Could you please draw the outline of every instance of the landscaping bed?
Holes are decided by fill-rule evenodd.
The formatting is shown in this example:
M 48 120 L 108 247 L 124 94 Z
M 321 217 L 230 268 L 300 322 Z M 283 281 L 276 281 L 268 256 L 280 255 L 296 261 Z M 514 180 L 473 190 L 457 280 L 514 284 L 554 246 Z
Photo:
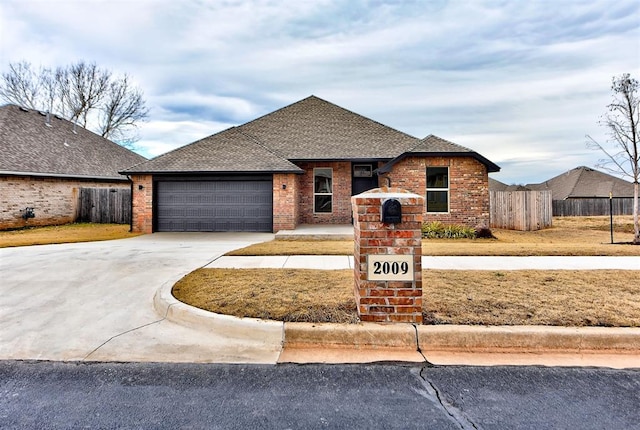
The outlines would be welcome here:
M 428 270 L 423 272 L 423 312 L 425 324 L 512 325 L 594 326 L 640 327 L 640 271 L 598 270 L 593 271 L 535 270 L 501 271 L 460 271 Z M 230 315 L 288 321 L 351 323 L 358 321 L 353 291 L 353 270 L 234 269 L 200 269 L 186 276 L 174 286 L 173 293 L 178 300 L 208 311 Z

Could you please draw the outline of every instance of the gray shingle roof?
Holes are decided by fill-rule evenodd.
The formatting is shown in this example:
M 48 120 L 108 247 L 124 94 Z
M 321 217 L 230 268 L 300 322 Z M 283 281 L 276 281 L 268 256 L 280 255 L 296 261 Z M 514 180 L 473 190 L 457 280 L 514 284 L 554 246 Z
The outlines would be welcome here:
M 507 191 L 507 190 L 509 186 L 506 184 L 493 178 L 489 177 L 489 190 L 492 191 Z
M 240 126 L 242 130 L 264 142 L 284 157 L 291 160 L 348 159 L 390 159 L 414 145 L 416 138 L 367 118 L 314 96 L 309 97 Z
M 147 160 L 145 158 L 109 140 L 95 134 L 64 119 L 51 115 L 47 126 L 47 115 L 33 110 L 27 110 L 14 105 L 0 106 L 0 174 L 26 174 L 105 179 L 126 179 L 118 171 Z
M 301 173 L 302 170 L 284 158 L 277 155 L 250 136 L 244 133 L 237 127 L 233 127 L 157 157 L 141 165 L 127 169 L 122 173 L 168 173 L 189 172 L 196 173 L 217 172 L 221 173 L 248 172 L 290 172 Z
M 462 155 L 474 158 L 483 164 L 487 167 L 488 172 L 497 172 L 501 169 L 495 164 L 481 155 L 470 149 L 460 145 L 451 142 L 434 135 L 430 135 L 422 139 L 415 141 L 411 147 L 383 166 L 377 172 L 384 173 L 389 172 L 394 164 L 408 156 L 444 156 L 449 157 Z
M 390 160 L 408 152 L 432 153 L 456 155 L 466 153 L 486 164 L 492 172 L 500 169 L 473 151 L 434 136 L 421 140 L 350 111 L 314 96 L 309 97 L 244 124 L 211 136 L 124 171 L 124 173 L 161 173 L 250 172 L 303 172 L 291 162 L 310 160 Z
M 536 190 L 551 189 L 554 200 L 563 200 L 569 198 L 608 198 L 611 191 L 614 197 L 633 197 L 633 184 L 613 176 L 585 166 L 580 166 L 550 179 L 540 184 L 528 184 L 527 187 Z
M 509 185 L 494 179 L 490 177 L 489 180 L 489 190 L 492 191 L 530 191 L 532 190 L 523 185 L 519 185 L 515 184 Z

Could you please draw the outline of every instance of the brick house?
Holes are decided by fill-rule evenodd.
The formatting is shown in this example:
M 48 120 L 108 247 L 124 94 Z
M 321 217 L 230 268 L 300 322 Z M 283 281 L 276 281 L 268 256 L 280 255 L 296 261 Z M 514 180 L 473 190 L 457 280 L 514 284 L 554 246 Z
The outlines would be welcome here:
M 123 171 L 133 179 L 133 202 L 132 231 L 149 233 L 157 231 L 275 231 L 293 229 L 300 224 L 347 224 L 352 222 L 351 196 L 376 187 L 390 184 L 426 196 L 425 219 L 474 226 L 489 225 L 488 173 L 499 171 L 499 167 L 476 152 L 432 135 L 419 139 L 312 96 L 242 125 L 228 129 Z
M 83 187 L 94 188 L 129 188 L 131 184 L 127 177 L 117 173 L 122 169 L 147 160 L 144 157 L 57 116 L 12 105 L 0 106 L 0 230 L 27 226 L 58 225 L 77 220 L 79 188 Z M 33 219 L 26 216 L 27 208 L 33 208 Z

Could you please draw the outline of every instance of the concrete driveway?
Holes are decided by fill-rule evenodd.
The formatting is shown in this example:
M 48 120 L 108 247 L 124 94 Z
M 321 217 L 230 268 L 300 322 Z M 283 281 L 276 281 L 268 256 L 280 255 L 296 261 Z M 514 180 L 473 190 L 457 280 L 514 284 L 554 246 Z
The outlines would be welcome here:
M 0 249 L 0 359 L 28 359 L 51 360 L 234 362 L 275 363 L 280 351 L 281 338 L 256 340 L 234 339 L 218 333 L 207 332 L 177 325 L 159 316 L 153 308 L 153 296 L 161 286 L 174 283 L 186 274 L 209 263 L 229 250 L 272 239 L 273 234 L 227 233 L 157 233 L 123 240 L 74 244 L 36 246 Z

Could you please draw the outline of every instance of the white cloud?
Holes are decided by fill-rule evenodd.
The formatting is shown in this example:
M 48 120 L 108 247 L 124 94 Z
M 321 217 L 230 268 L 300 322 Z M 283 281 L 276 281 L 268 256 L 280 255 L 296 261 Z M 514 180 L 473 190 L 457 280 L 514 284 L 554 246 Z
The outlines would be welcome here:
M 74 0 L 51 2 L 12 0 L 0 3 L 0 71 L 10 62 L 25 59 L 37 64 L 59 65 L 82 59 L 131 75 L 144 90 L 152 114 L 151 121 L 143 125 L 139 145 L 146 155 L 155 155 L 256 117 L 312 94 L 419 137 L 432 133 L 474 149 L 503 166 L 502 178 L 532 182 L 548 179 L 540 174 L 556 168 L 556 174 L 583 164 L 592 165 L 599 157 L 584 148 L 585 133 L 603 140 L 603 132 L 596 123 L 610 99 L 610 79 L 615 74 L 640 71 L 640 7 L 635 0 L 499 1 L 393 1 L 337 0 L 282 2 L 268 0 L 188 1 L 86 1 Z

